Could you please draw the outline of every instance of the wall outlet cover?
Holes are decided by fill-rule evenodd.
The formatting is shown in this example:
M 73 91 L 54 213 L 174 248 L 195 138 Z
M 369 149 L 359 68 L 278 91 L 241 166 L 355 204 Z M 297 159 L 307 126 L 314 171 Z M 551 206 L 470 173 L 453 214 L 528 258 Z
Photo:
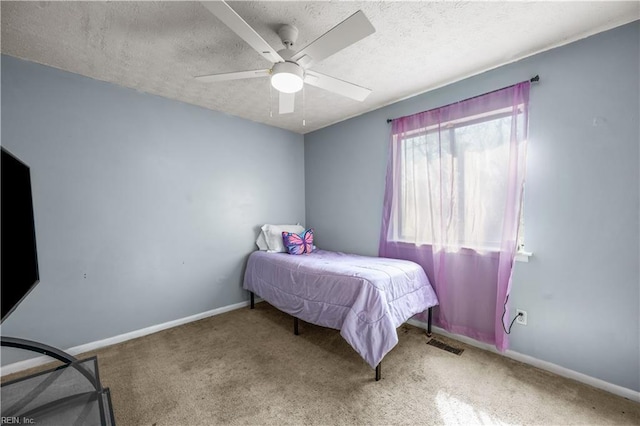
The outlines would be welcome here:
M 516 309 L 516 314 L 519 315 L 516 319 L 516 322 L 521 325 L 527 325 L 527 312 L 523 310 L 518 309 L 517 311 Z

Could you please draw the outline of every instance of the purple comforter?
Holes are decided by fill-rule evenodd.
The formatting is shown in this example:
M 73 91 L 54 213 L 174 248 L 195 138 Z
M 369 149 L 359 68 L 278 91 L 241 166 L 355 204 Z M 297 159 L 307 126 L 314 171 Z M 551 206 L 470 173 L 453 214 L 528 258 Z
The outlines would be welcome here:
M 244 277 L 244 288 L 253 292 L 280 310 L 310 323 L 340 330 L 342 336 L 364 359 L 374 369 L 382 359 L 398 342 L 396 328 L 412 316 L 438 304 L 437 298 L 422 267 L 410 261 L 363 256 L 318 250 L 308 255 L 291 255 L 284 253 L 269 253 L 257 251 L 250 255 Z

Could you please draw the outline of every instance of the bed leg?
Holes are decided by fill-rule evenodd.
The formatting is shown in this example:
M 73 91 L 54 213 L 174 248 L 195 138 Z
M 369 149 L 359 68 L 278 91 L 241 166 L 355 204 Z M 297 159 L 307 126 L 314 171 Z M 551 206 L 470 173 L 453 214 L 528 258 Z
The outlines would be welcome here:
M 427 332 L 427 336 L 430 337 L 432 336 L 432 307 L 429 307 L 428 312 L 428 317 Z
M 250 292 L 250 309 L 254 309 L 255 307 L 255 296 L 253 292 Z
M 299 335 L 298 326 L 298 318 L 296 317 L 294 317 L 294 333 L 295 335 Z
M 381 362 L 376 366 L 375 373 L 375 380 L 378 381 L 381 379 Z

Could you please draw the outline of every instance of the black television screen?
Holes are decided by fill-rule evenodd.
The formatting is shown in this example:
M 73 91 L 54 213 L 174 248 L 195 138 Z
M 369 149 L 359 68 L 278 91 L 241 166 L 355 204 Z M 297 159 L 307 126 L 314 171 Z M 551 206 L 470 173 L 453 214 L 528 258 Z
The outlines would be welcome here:
M 7 317 L 39 281 L 33 207 L 30 174 L 29 167 L 2 147 L 0 166 L 1 182 L 1 203 L 0 207 L 1 226 L 0 230 L 1 244 L 0 284 L 1 292 L 2 317 L 0 322 L 4 321 Z

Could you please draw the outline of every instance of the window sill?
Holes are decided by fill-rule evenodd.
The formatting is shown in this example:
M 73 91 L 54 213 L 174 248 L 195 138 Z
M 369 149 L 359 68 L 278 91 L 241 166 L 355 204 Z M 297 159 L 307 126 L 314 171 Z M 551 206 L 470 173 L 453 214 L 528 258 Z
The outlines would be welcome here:
M 515 261 L 520 262 L 529 262 L 529 258 L 534 254 L 531 252 L 522 251 L 518 251 L 516 252 Z
M 467 251 L 475 253 L 480 251 L 484 251 L 486 253 L 490 253 L 495 256 L 499 256 L 498 250 L 494 248 L 483 248 L 459 247 L 457 251 Z M 533 256 L 533 253 L 522 250 L 517 250 L 515 256 L 515 261 L 520 262 L 529 262 L 529 258 Z M 421 245 L 416 243 L 408 241 L 396 240 L 397 241 L 392 241 L 393 243 L 406 245 L 415 247 Z M 422 245 L 430 245 L 426 243 L 422 243 Z

